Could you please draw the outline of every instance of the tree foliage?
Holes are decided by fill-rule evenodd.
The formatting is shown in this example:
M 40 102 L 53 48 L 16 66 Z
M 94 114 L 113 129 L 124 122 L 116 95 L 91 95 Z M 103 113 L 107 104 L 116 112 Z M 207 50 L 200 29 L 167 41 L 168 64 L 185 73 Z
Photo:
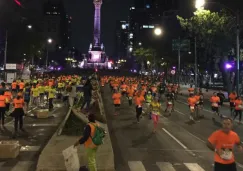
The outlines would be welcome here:
M 232 17 L 225 12 L 226 11 L 216 12 L 212 12 L 208 10 L 197 10 L 192 17 L 188 19 L 177 16 L 177 18 L 179 21 L 182 28 L 187 31 L 188 35 L 194 38 L 196 36 L 198 49 L 200 50 L 201 54 L 199 54 L 199 57 L 204 59 L 204 61 L 209 61 L 217 52 L 220 47 L 220 49 L 221 53 L 223 49 L 223 51 L 227 51 L 230 49 L 228 41 L 230 30 L 230 26 L 232 25 L 231 20 Z
M 138 48 L 134 50 L 133 55 L 137 58 L 135 59 L 139 62 L 144 61 L 152 61 L 156 55 L 156 53 L 154 49 L 150 48 L 146 48 L 140 47 L 142 48 Z

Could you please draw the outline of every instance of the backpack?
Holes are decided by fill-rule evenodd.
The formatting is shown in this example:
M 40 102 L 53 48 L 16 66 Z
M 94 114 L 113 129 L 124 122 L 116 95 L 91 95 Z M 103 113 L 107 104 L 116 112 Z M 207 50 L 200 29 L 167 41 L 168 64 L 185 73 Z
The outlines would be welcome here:
M 91 138 L 94 145 L 98 146 L 104 143 L 103 142 L 103 141 L 106 133 L 104 129 L 101 127 L 91 123 L 89 123 L 95 127 L 95 130 L 93 138 L 92 136 Z

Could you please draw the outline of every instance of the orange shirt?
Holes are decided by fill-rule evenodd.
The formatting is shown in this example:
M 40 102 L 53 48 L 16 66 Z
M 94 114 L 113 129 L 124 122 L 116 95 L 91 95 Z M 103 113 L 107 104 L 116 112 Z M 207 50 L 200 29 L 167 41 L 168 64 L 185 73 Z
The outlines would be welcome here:
M 17 108 L 23 108 L 24 104 L 24 100 L 21 98 L 22 99 L 17 100 L 19 99 L 14 99 L 13 102 L 15 110 Z
M 235 110 L 241 110 L 239 107 L 239 105 L 242 105 L 242 100 L 236 100 L 234 101 L 235 105 Z
M 127 93 L 128 93 L 128 97 L 133 97 L 134 91 L 134 89 L 132 88 L 128 88 Z
M 114 105 L 115 104 L 121 104 L 121 99 L 120 101 L 121 95 L 120 93 L 114 93 L 112 97 Z
M 20 82 L 19 85 L 19 89 L 22 90 L 24 89 L 25 84 L 22 82 Z
M 12 89 L 16 89 L 17 88 L 17 84 L 18 83 L 14 82 L 12 84 Z
M 194 98 L 195 98 L 198 103 L 200 99 L 200 95 L 195 95 Z
M 236 94 L 230 93 L 229 97 L 230 101 L 230 102 L 234 102 L 237 96 Z
M 212 106 L 217 107 L 218 107 L 218 103 L 220 102 L 220 98 L 217 96 L 212 96 L 210 100 L 212 102 Z
M 123 84 L 119 87 L 121 88 L 123 92 L 125 92 L 127 87 L 126 84 Z
M 195 106 L 195 105 L 197 101 L 195 98 L 196 97 L 190 97 L 189 96 L 188 101 L 189 106 Z
M 195 92 L 194 91 L 194 88 L 188 88 L 188 92 L 191 93 Z
M 136 96 L 135 99 L 135 104 L 138 106 L 142 106 L 142 104 L 145 100 L 143 96 L 141 94 L 140 96 Z
M 4 96 L 10 101 L 12 97 L 12 93 L 9 91 L 5 91 Z
M 0 107 L 6 107 L 6 105 L 7 97 L 2 95 L 0 95 Z
M 208 139 L 209 142 L 214 145 L 216 149 L 222 149 L 225 154 L 228 153 L 232 153 L 232 156 L 227 159 L 228 160 L 222 159 L 222 155 L 221 158 L 216 152 L 214 155 L 214 161 L 223 164 L 230 164 L 234 162 L 235 162 L 234 156 L 233 153 L 233 149 L 235 145 L 240 143 L 240 139 L 238 135 L 233 131 L 231 131 L 227 134 L 222 131 L 223 130 L 217 130 L 219 131 L 215 131 Z M 230 156 L 229 154 L 228 156 Z

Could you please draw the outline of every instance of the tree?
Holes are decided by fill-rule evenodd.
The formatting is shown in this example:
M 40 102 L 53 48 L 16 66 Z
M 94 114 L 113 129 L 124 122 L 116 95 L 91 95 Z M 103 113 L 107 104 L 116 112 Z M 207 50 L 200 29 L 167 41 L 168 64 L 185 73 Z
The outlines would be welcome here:
M 217 52 L 222 51 L 220 52 L 227 51 L 228 52 L 231 47 L 228 43 L 228 40 L 230 32 L 229 26 L 231 18 L 225 11 L 217 12 L 211 12 L 208 10 L 197 10 L 191 18 L 187 19 L 185 19 L 179 16 L 177 16 L 178 19 L 182 28 L 187 31 L 188 35 L 194 38 L 196 36 L 198 49 L 200 53 L 199 54 L 200 59 L 202 62 L 211 61 L 213 56 L 217 54 L 218 56 Z M 220 49 L 219 51 L 217 50 Z
M 228 53 L 232 46 L 232 34 L 230 26 L 233 25 L 231 16 L 227 14 L 224 10 L 220 12 L 211 12 L 208 10 L 197 10 L 191 18 L 187 19 L 177 16 L 177 20 L 178 19 L 182 28 L 187 31 L 188 35 L 192 38 L 196 38 L 198 58 L 200 65 L 201 69 L 206 69 L 212 73 L 216 70 L 218 71 L 221 68 L 217 67 L 218 68 L 212 67 L 207 66 L 218 66 L 215 63 L 217 57 L 223 57 Z
M 141 69 L 144 70 L 144 66 L 145 66 L 144 64 L 148 62 L 146 61 L 148 61 L 154 65 L 155 65 L 156 53 L 154 49 L 150 48 L 145 48 L 141 47 L 136 49 L 135 49 L 133 53 L 133 54 L 136 58 L 136 61 L 141 65 Z

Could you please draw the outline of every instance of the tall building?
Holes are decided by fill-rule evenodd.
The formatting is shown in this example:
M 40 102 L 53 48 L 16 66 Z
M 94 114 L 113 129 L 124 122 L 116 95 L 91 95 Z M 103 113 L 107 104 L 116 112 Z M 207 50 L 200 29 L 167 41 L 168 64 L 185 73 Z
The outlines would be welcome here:
M 64 48 L 70 46 L 71 34 L 71 20 L 72 18 L 66 14 L 64 6 L 62 1 L 60 0 L 49 0 L 44 3 L 44 21 L 43 25 L 44 27 L 43 31 L 46 38 L 52 38 L 53 40 L 53 47 L 60 47 Z
M 128 49 L 131 53 L 132 52 L 134 48 L 135 48 L 142 45 L 144 46 L 142 47 L 151 46 L 155 43 L 154 40 L 153 32 L 154 28 L 158 26 L 162 26 L 163 20 L 163 15 L 166 15 L 169 11 L 178 9 L 178 6 L 179 0 L 134 0 L 134 6 L 130 7 L 129 18 L 129 28 L 128 41 L 129 39 L 128 45 Z
M 115 50 L 116 54 L 115 54 L 117 58 L 123 59 L 127 57 L 128 38 L 129 29 L 129 25 L 127 21 L 117 21 L 116 23 L 115 42 Z

